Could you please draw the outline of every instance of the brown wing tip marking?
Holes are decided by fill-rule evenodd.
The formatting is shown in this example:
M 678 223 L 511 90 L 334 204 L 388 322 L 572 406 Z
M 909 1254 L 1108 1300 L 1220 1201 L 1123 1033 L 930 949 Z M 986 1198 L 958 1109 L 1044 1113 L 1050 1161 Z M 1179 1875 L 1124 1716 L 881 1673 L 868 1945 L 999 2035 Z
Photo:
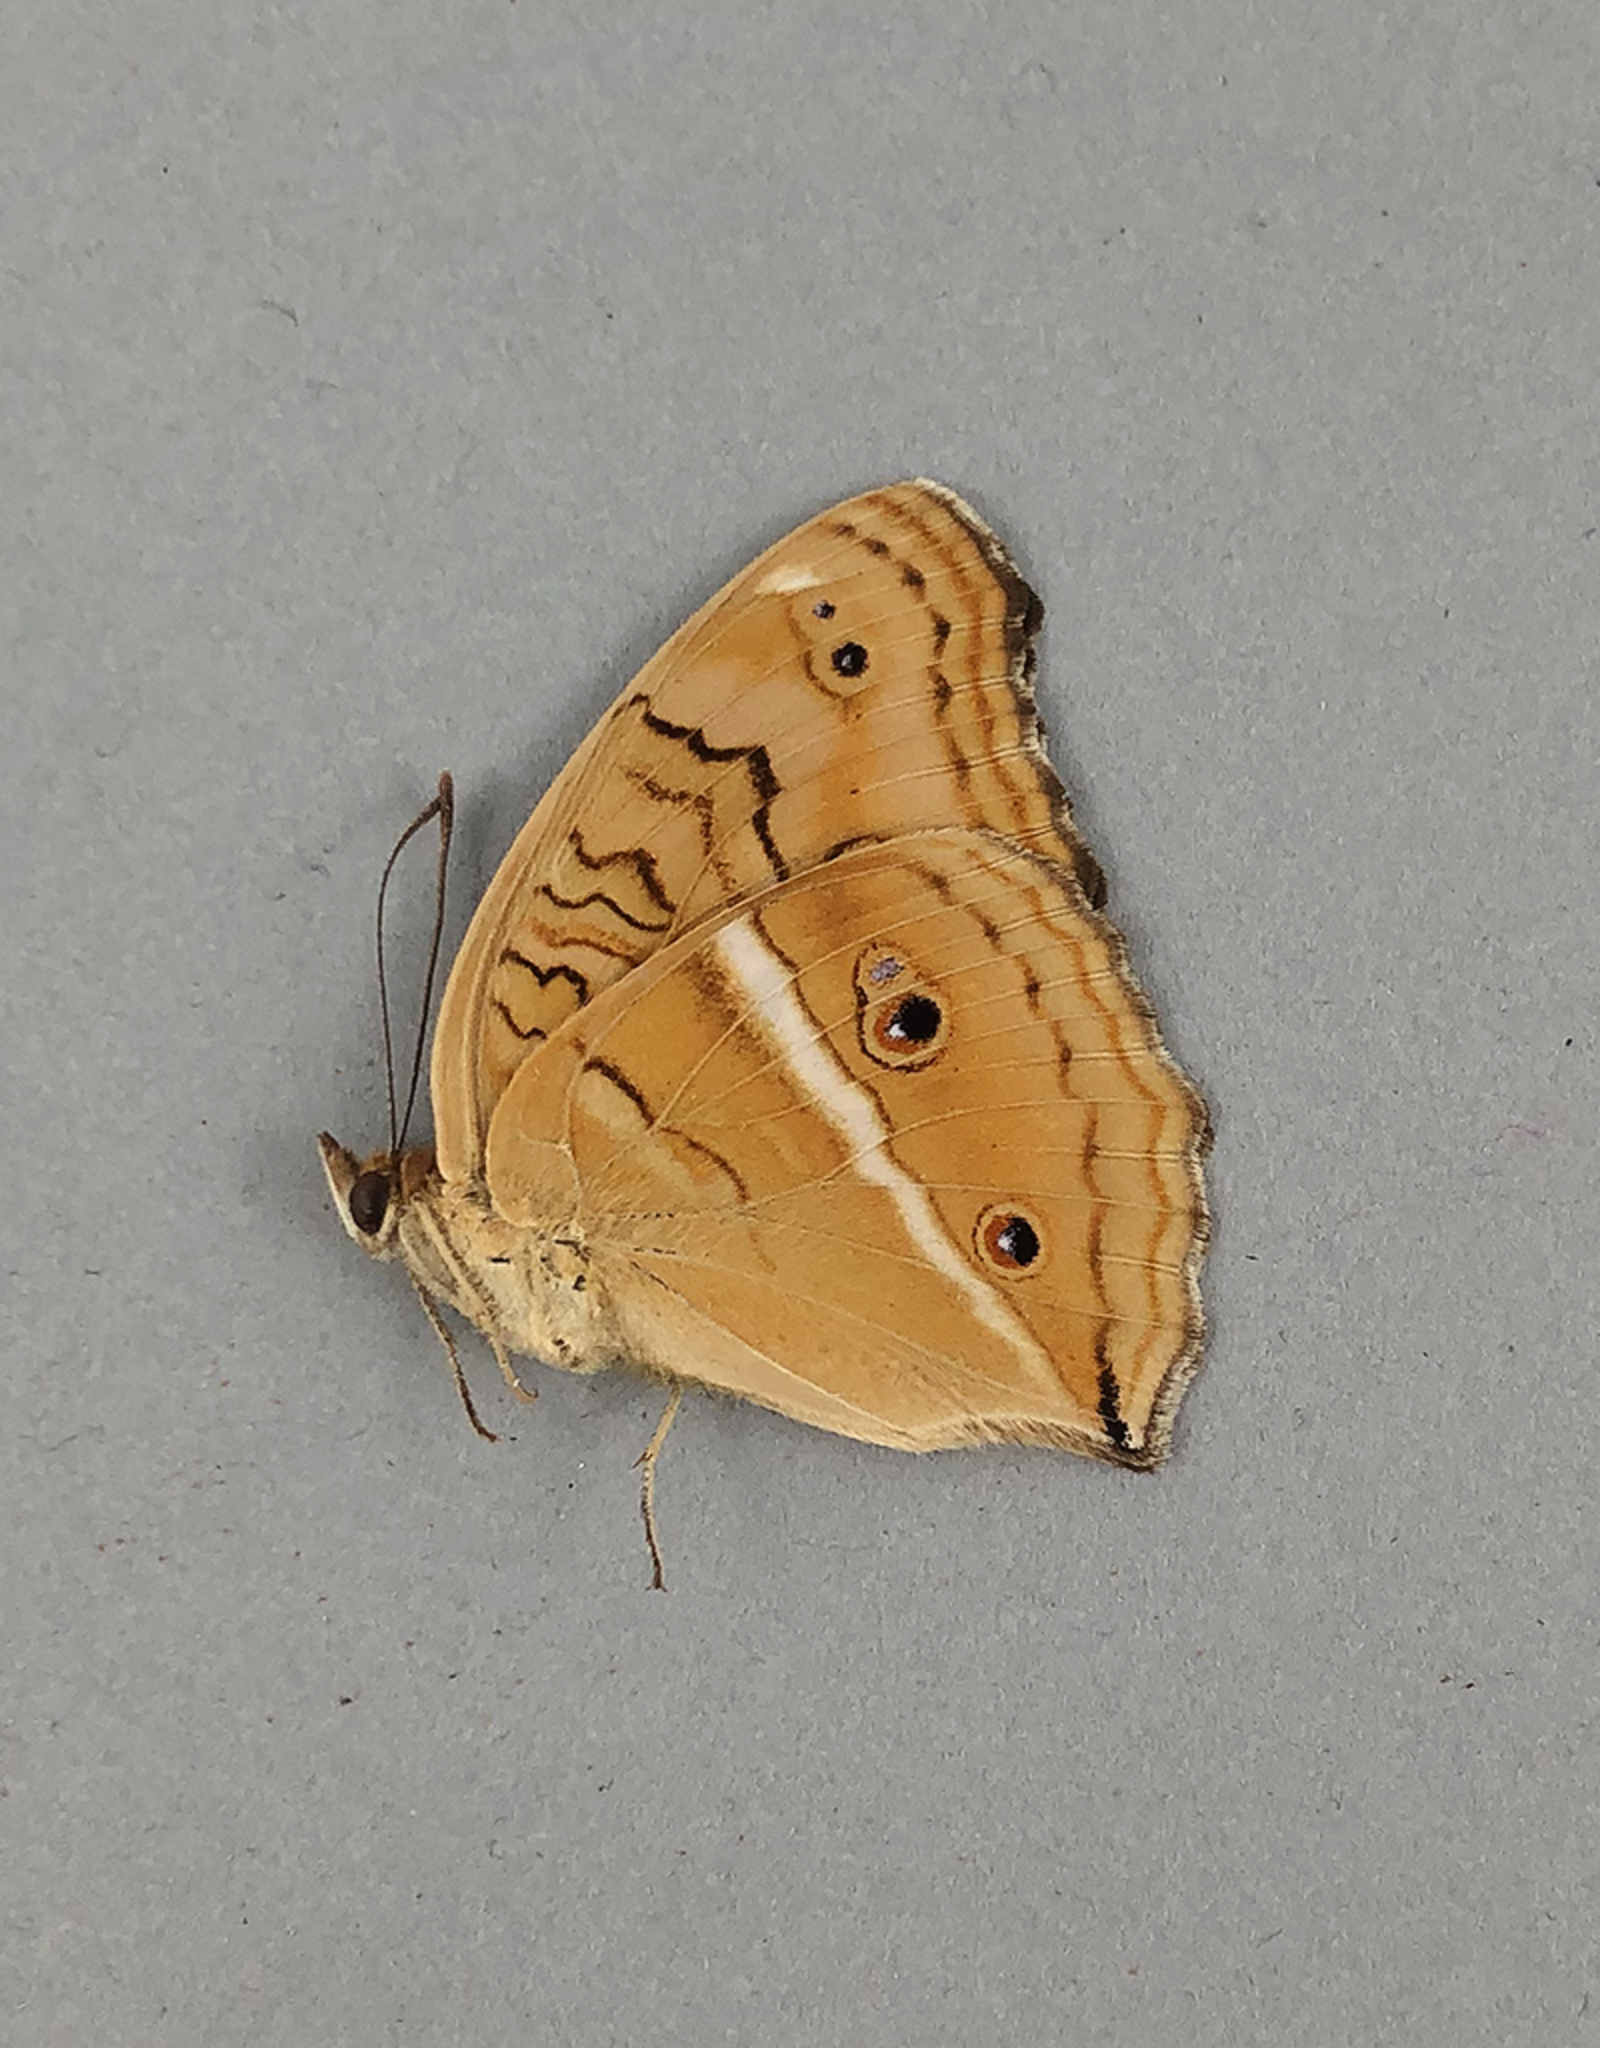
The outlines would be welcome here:
M 1106 1328 L 1103 1323 L 1095 1339 L 1094 1354 L 1098 1372 L 1098 1412 L 1109 1442 L 1120 1453 L 1126 1453 L 1131 1448 L 1128 1427 L 1120 1412 L 1121 1392 L 1116 1372 L 1106 1353 Z
M 917 479 L 910 488 L 932 497 L 967 534 L 1005 596 L 1005 638 L 1010 680 L 1024 714 L 1023 727 L 1028 753 L 1051 807 L 1054 826 L 1069 853 L 1069 870 L 1088 903 L 1097 910 L 1103 907 L 1108 893 L 1104 872 L 1076 828 L 1063 784 L 1048 756 L 1034 688 L 1037 654 L 1034 643 L 1042 627 L 1044 611 L 1041 599 L 1019 572 L 1004 544 L 970 504 L 954 491 L 929 479 Z

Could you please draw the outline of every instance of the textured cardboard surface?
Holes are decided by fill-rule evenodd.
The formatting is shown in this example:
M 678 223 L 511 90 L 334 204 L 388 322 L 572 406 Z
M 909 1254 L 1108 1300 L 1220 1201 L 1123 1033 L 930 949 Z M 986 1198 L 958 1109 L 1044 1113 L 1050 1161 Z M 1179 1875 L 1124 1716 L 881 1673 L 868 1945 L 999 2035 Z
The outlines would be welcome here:
M 1597 776 L 1596 50 L 1583 10 L 1261 6 L 739 6 L 218 9 L 134 0 L 113 16 L 30 7 L 6 80 L 3 432 L 5 1209 L 0 2013 L 14 2043 L 736 2043 L 1481 2048 L 1597 2039 L 1594 1462 Z M 1048 604 L 1040 688 L 1057 756 L 1171 1040 L 1216 1110 L 1210 1356 L 1159 1477 L 1008 1451 L 909 1460 L 703 1401 L 681 1419 L 660 1472 L 671 1594 L 649 1595 L 630 1467 L 657 1413 L 647 1389 L 541 1371 L 538 1408 L 512 1416 L 481 1353 L 470 1366 L 501 1448 L 471 1438 L 408 1290 L 346 1243 L 326 1205 L 312 1134 L 382 1135 L 370 930 L 376 874 L 394 833 L 449 766 L 463 805 L 453 931 L 534 797 L 633 666 L 744 557 L 835 496 L 917 471 L 961 488 L 1005 535 Z M 424 856 L 397 904 L 397 979 L 413 1001 L 429 894 Z

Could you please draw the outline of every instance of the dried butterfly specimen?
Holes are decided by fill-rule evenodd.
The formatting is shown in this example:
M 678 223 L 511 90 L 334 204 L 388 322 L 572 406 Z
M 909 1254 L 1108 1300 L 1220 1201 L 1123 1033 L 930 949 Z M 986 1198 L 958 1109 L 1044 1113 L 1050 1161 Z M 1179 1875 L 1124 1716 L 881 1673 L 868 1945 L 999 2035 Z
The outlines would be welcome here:
M 716 1386 L 832 1432 L 909 1451 L 993 1442 L 1038 1443 L 1142 1468 L 1159 1462 L 1200 1349 L 1206 1110 L 1163 1046 L 1040 738 L 1031 681 L 1039 605 L 986 525 L 950 490 L 921 481 L 866 493 L 812 519 L 753 562 L 669 641 L 594 728 L 523 828 L 479 905 L 444 992 L 431 1058 L 435 1145 L 407 1150 L 392 1111 L 390 1147 L 361 1161 L 324 1135 L 327 1178 L 349 1233 L 373 1256 L 402 1260 L 470 1398 L 439 1305 L 478 1326 L 518 1395 L 512 1352 L 586 1372 L 628 1361 L 668 1384 L 672 1397 L 643 1463 L 645 1526 L 661 1583 L 651 1498 L 655 1457 L 685 1386 Z M 449 780 L 416 827 L 440 816 L 442 892 Z

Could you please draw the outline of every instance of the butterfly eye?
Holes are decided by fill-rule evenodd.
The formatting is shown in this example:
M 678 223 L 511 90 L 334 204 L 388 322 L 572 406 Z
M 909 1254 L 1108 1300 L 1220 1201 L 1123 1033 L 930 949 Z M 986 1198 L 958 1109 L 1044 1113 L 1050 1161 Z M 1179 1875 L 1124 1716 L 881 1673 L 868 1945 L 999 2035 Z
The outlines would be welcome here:
M 391 1177 L 386 1171 L 374 1169 L 360 1175 L 351 1187 L 348 1204 L 352 1221 L 363 1234 L 374 1237 L 381 1228 L 387 1213 L 392 1191 Z
M 998 1206 L 987 1211 L 980 1217 L 975 1235 L 978 1251 L 988 1264 L 1002 1273 L 1011 1274 L 1027 1271 L 1037 1263 L 1042 1253 L 1041 1239 L 1035 1223 L 1025 1213 L 1003 1206 Z

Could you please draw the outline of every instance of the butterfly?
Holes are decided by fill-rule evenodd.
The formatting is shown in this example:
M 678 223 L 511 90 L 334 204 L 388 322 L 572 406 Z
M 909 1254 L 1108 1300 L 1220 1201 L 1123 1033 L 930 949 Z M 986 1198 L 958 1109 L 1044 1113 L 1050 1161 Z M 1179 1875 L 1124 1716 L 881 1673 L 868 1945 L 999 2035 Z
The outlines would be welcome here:
M 360 1160 L 324 1133 L 320 1148 L 337 1211 L 364 1251 L 402 1263 L 447 1351 L 468 1415 L 483 1435 L 442 1309 L 481 1330 L 518 1397 L 517 1353 L 583 1373 L 626 1362 L 665 1383 L 671 1398 L 640 1465 L 654 1584 L 663 1581 L 653 1502 L 655 1461 L 685 1388 L 719 1388 L 836 1434 L 913 1452 L 992 1442 L 1042 1444 L 1141 1469 L 1160 1462 L 1201 1349 L 1207 1109 L 1165 1047 L 1104 904 L 1104 883 L 1045 755 L 1031 684 L 1041 607 L 992 532 L 950 489 L 919 480 L 865 493 L 816 516 L 755 559 L 668 641 L 594 727 L 527 821 L 483 896 L 446 982 L 431 1053 L 434 1144 L 407 1149 L 391 1072 L 389 1147 Z M 441 905 L 453 793 L 449 779 L 404 837 L 439 819 Z

